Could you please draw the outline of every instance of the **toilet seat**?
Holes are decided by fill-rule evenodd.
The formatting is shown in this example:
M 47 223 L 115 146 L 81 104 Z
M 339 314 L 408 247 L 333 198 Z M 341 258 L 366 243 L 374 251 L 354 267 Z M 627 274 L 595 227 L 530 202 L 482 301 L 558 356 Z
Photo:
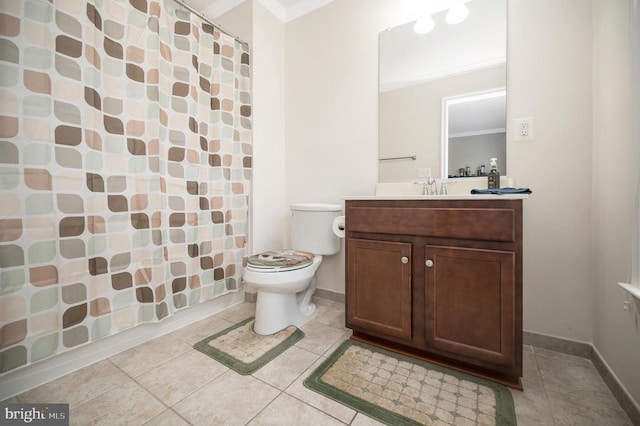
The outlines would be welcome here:
M 265 252 L 249 257 L 247 267 L 247 269 L 257 272 L 285 272 L 309 267 L 313 262 L 315 256 L 311 253 L 293 250 L 275 250 Z
M 306 268 L 312 265 L 309 262 L 308 264 L 298 265 L 285 267 L 265 266 L 251 265 L 247 265 L 247 270 L 258 272 L 268 273 L 275 272 L 273 273 L 282 272 L 286 272 Z

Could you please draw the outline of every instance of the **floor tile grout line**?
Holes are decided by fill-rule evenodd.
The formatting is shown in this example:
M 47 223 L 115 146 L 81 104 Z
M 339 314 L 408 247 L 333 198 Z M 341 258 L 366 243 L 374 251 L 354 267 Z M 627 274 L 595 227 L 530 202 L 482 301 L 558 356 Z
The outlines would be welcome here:
M 359 412 L 359 411 L 352 409 L 354 412 L 354 414 L 352 418 L 349 422 L 350 423 L 346 423 L 330 413 L 327 412 L 310 404 L 294 395 L 290 394 L 285 391 L 282 392 L 286 394 L 286 395 L 295 399 L 307 406 L 334 419 L 343 424 L 350 425 Z M 339 403 L 343 406 L 344 404 Z M 346 407 L 349 408 L 351 407 Z
M 310 404 L 294 395 L 287 392 L 288 389 L 308 371 L 309 371 L 318 360 L 325 358 L 324 354 L 326 351 L 322 354 L 318 354 L 305 348 L 298 347 L 296 346 L 297 349 L 309 353 L 317 358 L 302 372 L 297 376 L 282 390 L 279 389 L 269 383 L 254 375 L 255 373 L 251 374 L 252 377 L 280 391 L 277 397 L 264 407 L 260 412 L 267 408 L 278 397 L 283 394 L 284 394 L 297 400 L 315 410 L 337 420 L 341 423 L 346 424 L 351 424 L 351 423 L 359 411 L 354 410 L 355 412 L 353 417 L 350 423 L 345 423 L 330 413 L 327 412 Z M 327 351 L 334 347 L 342 337 L 341 335 L 327 350 Z M 260 414 L 258 413 L 254 418 Z M 248 423 L 254 419 L 252 418 Z
M 168 408 L 151 419 L 150 419 L 139 426 L 144 426 L 155 420 L 157 418 L 161 416 L 168 411 L 170 411 L 173 413 L 185 422 L 190 426 L 194 425 L 186 419 L 177 412 L 171 408 Z
M 124 373 L 129 377 L 128 381 L 120 385 L 110 388 L 106 391 L 97 396 L 90 399 L 79 404 L 68 411 L 71 417 L 71 410 L 76 410 L 81 407 L 89 403 L 94 401 L 112 391 L 125 385 L 129 382 L 133 382 L 159 402 L 159 403 L 165 407 L 165 412 L 169 407 L 154 394 L 143 386 L 134 378 L 130 376 L 125 372 Z
M 186 351 L 180 353 L 169 359 L 167 359 L 161 364 L 155 366 L 141 373 L 137 376 L 133 376 L 126 371 L 122 368 L 117 365 L 111 358 L 122 354 L 130 350 L 138 348 L 141 346 L 155 341 L 157 339 L 153 339 L 149 341 L 136 346 L 120 353 L 112 356 L 108 358 L 113 364 L 117 366 L 126 374 L 130 377 L 133 378 L 141 376 L 149 372 L 154 369 L 162 366 L 189 352 L 189 350 L 184 350 Z M 184 344 L 189 345 L 188 343 L 181 341 L 181 343 L 186 343 Z M 162 337 L 164 336 L 159 336 Z
M 200 386 L 190 392 L 181 399 L 175 402 L 173 405 L 169 406 L 156 395 L 152 390 L 148 388 L 144 385 L 133 378 L 132 379 L 139 385 L 151 394 L 170 410 L 184 420 L 190 425 L 192 425 L 192 423 L 182 416 L 174 407 L 188 398 L 193 394 L 224 375 L 232 370 L 222 364 L 226 369 Z M 219 362 L 214 360 L 212 361 Z M 161 415 L 161 413 L 157 415 Z M 152 419 L 148 420 L 151 421 Z
M 83 401 L 74 407 L 69 409 L 69 411 L 74 410 L 87 403 L 103 396 L 107 393 L 116 389 L 117 388 L 121 387 L 124 383 L 123 384 L 115 385 L 104 390 L 99 394 L 87 400 Z M 108 357 L 102 360 L 109 361 L 116 369 L 120 371 L 130 380 L 132 380 L 131 376 L 130 376 L 124 371 L 110 361 Z M 83 368 L 87 368 L 96 365 L 101 360 L 91 364 Z M 65 377 L 82 370 L 77 370 L 73 372 L 61 377 Z M 59 380 L 59 378 L 55 380 Z M 50 383 L 52 382 L 47 382 Z
M 281 392 L 285 392 L 301 377 L 321 358 L 323 358 L 323 355 L 319 355 L 314 352 L 310 351 L 307 349 L 299 347 L 294 345 L 290 347 L 295 347 L 299 350 L 304 351 L 316 357 L 316 359 L 301 373 L 292 380 Z M 251 376 L 262 382 L 279 390 L 279 389 L 259 377 L 255 376 L 255 375 L 260 369 L 251 374 Z M 283 355 L 286 351 L 279 355 Z M 288 351 L 291 348 L 287 348 Z M 292 396 L 294 395 L 289 395 Z
M 621 406 L 620 403 L 615 396 L 596 367 L 592 359 L 574 355 L 552 349 L 542 348 L 537 348 L 540 352 L 539 356 L 542 358 L 550 358 L 577 364 L 580 368 L 584 368 L 588 370 L 592 370 L 597 379 L 595 379 L 603 385 L 602 390 L 590 390 L 591 393 L 610 396 L 613 403 L 608 407 L 621 414 L 625 418 L 630 420 L 629 416 Z M 548 395 L 548 391 L 559 392 L 558 390 L 548 389 L 544 379 L 543 380 L 543 387 L 545 391 L 545 396 L 548 402 L 552 400 Z M 549 407 L 555 424 L 558 424 L 555 411 L 551 409 L 551 405 L 549 403 Z M 536 355 L 536 364 L 538 358 Z M 531 346 L 535 349 L 537 347 Z
M 297 346 L 297 348 L 313 356 L 314 360 L 308 367 L 293 380 L 281 390 L 259 378 L 252 375 L 255 378 L 273 388 L 277 390 L 277 395 L 262 408 L 248 423 L 252 421 L 278 398 L 284 393 L 300 402 L 306 406 L 318 411 L 344 424 L 346 422 L 335 417 L 331 414 L 317 407 L 290 393 L 292 386 L 320 360 L 326 357 L 329 352 L 337 347 L 339 342 L 350 339 L 342 334 L 339 338 L 324 351 L 320 354 L 306 348 Z M 545 380 L 542 373 L 548 369 L 543 369 L 546 358 L 555 359 L 555 354 L 568 355 L 558 351 L 548 350 L 538 350 L 539 348 L 530 345 L 533 358 L 533 366 L 540 379 L 541 387 L 541 395 L 544 399 L 544 403 L 550 412 L 550 416 L 552 424 L 557 425 L 561 420 L 563 412 L 562 407 L 552 411 L 550 393 L 553 389 L 553 381 Z M 164 406 L 164 410 L 152 419 L 147 420 L 144 424 L 148 423 L 169 410 L 182 420 L 191 425 L 191 423 L 177 412 L 174 407 L 200 390 L 225 374 L 228 370 L 224 371 L 207 381 L 196 389 L 192 390 L 179 401 L 170 406 L 158 398 L 151 388 L 147 388 L 138 381 L 146 372 L 138 375 L 135 377 L 128 373 L 111 359 L 112 357 L 105 358 L 114 366 L 125 375 L 127 379 L 123 384 L 111 387 L 92 399 L 77 405 L 75 409 L 85 404 L 103 396 L 114 389 L 124 386 L 130 380 L 150 394 Z M 309 321 L 321 327 L 325 326 L 334 329 L 338 329 L 348 334 L 349 330 L 342 327 L 338 327 L 334 324 L 330 324 L 320 321 L 317 317 Z M 216 320 L 231 322 L 227 319 L 213 314 L 206 318 L 215 323 Z M 192 346 L 189 341 L 181 339 L 177 334 L 174 341 L 184 345 Z M 352 425 L 360 412 L 353 410 L 354 414 L 346 424 Z M 154 368 L 159 367 L 190 352 L 186 351 L 177 355 L 173 358 Z M 587 359 L 589 362 L 589 367 L 594 367 L 592 360 Z M 239 309 L 233 314 L 236 315 L 244 310 Z M 16 395 L 16 400 L 21 403 L 20 398 Z M 583 359 L 581 356 L 576 358 Z
M 333 415 L 289 393 L 291 386 L 316 363 L 337 346 L 338 342 L 345 339 L 343 334 L 321 354 L 312 351 L 306 348 L 298 347 L 300 349 L 314 356 L 315 359 L 312 364 L 301 373 L 297 375 L 295 379 L 285 387 L 282 391 L 274 386 L 260 379 L 257 379 L 277 390 L 278 394 L 266 405 L 258 412 L 261 412 L 275 401 L 280 396 L 285 393 L 299 401 L 305 405 L 323 413 L 332 418 L 344 424 L 344 421 L 334 417 Z M 551 409 L 549 391 L 549 381 L 544 379 L 542 374 L 541 365 L 542 360 L 553 356 L 558 351 L 549 351 L 549 353 L 542 351 L 536 351 L 537 347 L 531 346 L 531 352 L 533 356 L 533 364 L 538 375 L 539 375 L 543 393 L 544 403 L 548 408 L 551 413 L 550 417 L 554 425 L 558 424 L 559 415 L 558 410 L 552 411 Z M 134 377 L 125 371 L 108 356 L 107 360 L 120 371 L 130 380 L 140 386 L 149 393 L 162 404 L 165 408 L 157 417 L 161 415 L 167 410 L 171 410 L 174 414 L 189 424 L 192 424 L 179 414 L 174 407 L 179 403 L 226 373 L 222 372 L 216 376 L 192 391 L 179 401 L 169 406 L 157 397 L 153 391 L 140 383 L 138 380 L 144 373 Z M 90 400 L 78 404 L 75 408 L 79 407 L 102 396 L 120 385 L 112 387 Z M 358 411 L 353 410 L 356 412 L 347 424 L 352 424 L 358 415 Z M 318 324 L 333 328 L 338 328 L 331 325 L 317 321 Z M 187 345 L 191 345 L 188 341 L 180 339 L 175 339 Z M 184 353 L 176 355 L 174 359 L 188 353 L 186 350 Z M 21 403 L 20 399 L 16 394 L 16 399 Z M 590 367 L 592 367 L 593 362 L 589 361 Z M 154 419 L 149 419 L 146 423 L 150 422 Z M 344 333 L 349 333 L 347 328 Z M 250 420 L 254 419 L 257 415 Z
M 274 386 L 268 385 L 275 389 L 277 389 L 279 393 L 266 405 L 260 409 L 257 413 L 246 422 L 243 424 L 247 425 L 257 418 L 260 414 L 270 406 L 274 401 L 280 397 L 284 392 Z
M 313 363 L 300 374 L 285 388 L 284 392 L 288 395 L 317 410 L 335 419 L 341 423 L 350 425 L 353 421 L 359 412 L 357 410 L 353 410 L 354 414 L 352 418 L 349 423 L 345 423 L 341 420 L 330 413 L 314 406 L 301 399 L 294 395 L 287 392 L 288 389 L 299 379 L 307 373 L 318 361 L 328 359 L 324 355 L 325 351 L 321 356 L 315 353 L 307 350 L 303 348 L 298 348 L 308 352 L 316 356 L 316 358 Z M 334 347 L 342 337 L 342 336 L 328 348 L 327 351 Z M 342 405 L 345 405 L 333 400 L 331 400 Z M 302 385 L 304 386 L 304 382 Z
M 313 352 L 307 350 L 303 348 L 297 348 L 316 356 L 316 359 L 301 373 L 293 380 L 282 390 L 278 396 L 284 394 L 299 401 L 305 405 L 330 417 L 335 419 L 341 423 L 346 424 L 350 424 L 356 416 L 358 412 L 357 410 L 352 410 L 354 411 L 354 415 L 350 422 L 346 423 L 341 420 L 330 413 L 321 409 L 317 407 L 286 391 L 291 388 L 295 382 L 299 380 L 308 371 L 313 368 L 313 365 L 319 360 L 323 358 L 327 359 L 323 355 L 319 355 Z M 267 408 L 273 401 L 266 406 L 263 408 Z M 255 378 L 262 381 L 260 378 L 256 377 Z
M 228 368 L 190 392 L 181 399 L 170 406 L 165 403 L 154 391 L 137 380 L 137 378 L 153 370 L 153 368 L 139 375 L 134 377 L 129 374 L 112 361 L 109 358 L 109 361 L 124 373 L 135 383 L 151 395 L 163 405 L 167 408 L 163 412 L 170 410 L 176 414 L 179 417 L 191 425 L 192 424 L 173 408 L 178 404 L 188 398 L 193 394 L 227 373 L 232 370 Z M 179 354 L 154 368 L 158 368 L 189 352 L 190 351 L 184 351 L 184 353 Z M 181 342 L 193 347 L 193 345 L 189 342 L 178 338 Z M 221 319 L 227 322 L 232 322 L 223 318 L 215 318 L 217 319 Z M 267 383 L 270 386 L 279 391 L 280 390 Z M 206 318 L 212 318 L 215 314 Z M 151 419 L 146 422 L 147 423 L 154 419 Z M 162 414 L 163 413 L 159 413 L 158 416 Z
M 153 370 L 153 368 L 141 374 L 135 377 L 131 375 L 119 366 L 109 357 L 107 360 L 126 375 L 131 380 L 151 395 L 163 405 L 167 408 L 153 418 L 160 416 L 164 411 L 170 410 L 190 425 L 193 424 L 186 419 L 177 411 L 173 408 L 179 403 L 183 401 L 194 393 L 201 389 L 208 384 L 225 374 L 229 369 L 224 370 L 219 374 L 212 378 L 202 385 L 188 393 L 185 397 L 176 402 L 170 406 L 163 401 L 153 390 L 137 380 L 140 377 Z M 190 351 L 186 351 L 180 354 L 164 363 L 154 367 L 157 368 L 162 366 L 189 352 Z M 182 340 L 179 341 L 189 345 L 193 348 L 189 342 Z M 149 419 L 146 423 L 147 423 L 154 419 Z
M 75 373 L 78 373 L 84 369 L 89 368 L 103 361 L 109 361 L 111 365 L 131 379 L 131 376 L 124 371 L 116 365 L 107 357 L 96 361 L 86 366 L 81 369 L 70 372 L 64 375 L 50 381 L 34 387 L 23 392 L 19 394 L 13 396 L 18 402 L 22 404 L 27 403 L 21 400 L 19 396 L 27 393 L 33 390 L 54 382 L 61 379 L 69 376 Z M 113 386 L 104 390 L 98 395 L 88 400 L 85 400 L 78 404 L 74 407 L 69 409 L 74 409 L 80 406 L 89 401 L 101 396 L 110 391 L 122 385 L 113 385 Z
M 534 357 L 535 366 L 541 381 L 543 390 L 545 403 L 551 415 L 551 419 L 553 423 L 553 425 L 557 425 L 556 419 L 556 415 L 555 417 L 554 411 L 551 406 L 546 383 L 539 366 L 538 359 L 538 355 L 535 350 L 535 346 L 531 346 Z

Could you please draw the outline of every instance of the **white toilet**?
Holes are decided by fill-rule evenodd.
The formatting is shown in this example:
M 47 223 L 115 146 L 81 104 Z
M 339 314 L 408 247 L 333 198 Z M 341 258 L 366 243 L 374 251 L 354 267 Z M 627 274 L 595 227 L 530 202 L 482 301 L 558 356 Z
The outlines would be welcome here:
M 342 206 L 335 204 L 295 204 L 290 206 L 291 213 L 290 224 L 290 242 L 292 249 L 266 252 L 250 257 L 243 273 L 244 281 L 257 289 L 257 295 L 254 331 L 261 335 L 270 335 L 291 325 L 302 326 L 314 313 L 316 308 L 311 299 L 316 287 L 316 272 L 322 260 L 322 255 L 332 255 L 340 252 L 340 239 L 333 229 L 333 221 L 342 214 Z

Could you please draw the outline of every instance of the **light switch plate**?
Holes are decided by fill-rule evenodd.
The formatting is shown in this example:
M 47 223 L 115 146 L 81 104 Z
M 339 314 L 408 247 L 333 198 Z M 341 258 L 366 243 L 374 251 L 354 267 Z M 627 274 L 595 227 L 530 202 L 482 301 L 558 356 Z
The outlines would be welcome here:
M 417 168 L 417 172 L 418 178 L 427 178 L 432 176 L 431 173 L 431 168 L 426 167 L 424 168 Z

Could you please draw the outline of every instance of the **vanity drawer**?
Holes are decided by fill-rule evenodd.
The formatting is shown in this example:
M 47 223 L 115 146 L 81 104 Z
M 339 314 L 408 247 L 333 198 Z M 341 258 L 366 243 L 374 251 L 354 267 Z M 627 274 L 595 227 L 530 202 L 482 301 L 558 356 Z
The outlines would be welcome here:
M 509 208 L 501 208 L 421 207 L 372 207 L 352 206 L 347 208 L 347 232 L 354 232 L 408 235 L 472 240 L 481 240 L 507 242 L 513 242 L 516 238 L 516 211 Z

